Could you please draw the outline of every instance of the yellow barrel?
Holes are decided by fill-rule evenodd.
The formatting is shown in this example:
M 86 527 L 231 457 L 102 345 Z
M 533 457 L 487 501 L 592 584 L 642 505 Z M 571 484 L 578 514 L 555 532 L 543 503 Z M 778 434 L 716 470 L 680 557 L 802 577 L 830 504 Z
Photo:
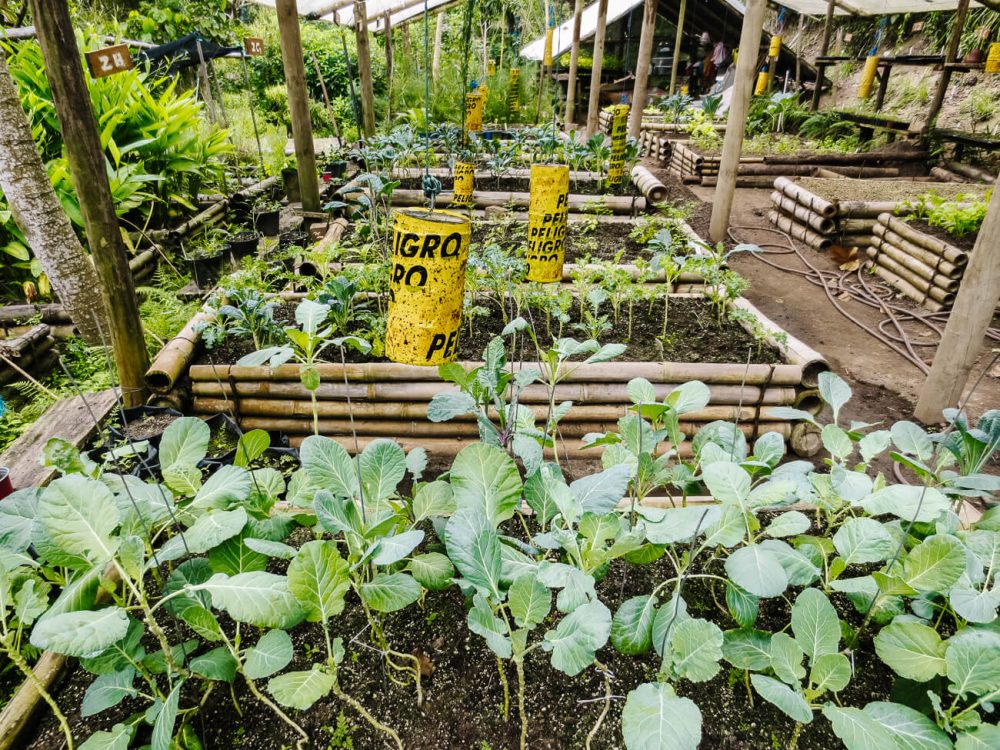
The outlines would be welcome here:
M 620 186 L 624 180 L 624 166 L 627 137 L 627 131 L 630 108 L 627 104 L 614 105 L 612 112 L 611 145 L 607 182 L 609 186 Z
M 761 95 L 766 93 L 768 87 L 769 77 L 769 73 L 766 71 L 761 71 L 758 76 L 754 92 L 754 95 Z
M 876 76 L 880 59 L 878 56 L 872 55 L 867 58 L 862 71 L 858 92 L 859 99 L 866 99 L 871 95 L 874 81 Z
M 554 30 L 551 26 L 546 29 L 543 57 L 543 66 L 551 67 L 553 63 L 553 36 Z
M 455 360 L 463 305 L 465 274 L 471 231 L 469 219 L 455 213 L 414 208 L 398 210 L 395 215 L 389 301 L 385 346 L 385 354 L 392 361 L 404 364 L 435 366 Z
M 487 76 L 494 76 L 496 73 L 496 60 L 489 59 L 487 65 Z
M 475 164 L 470 162 L 456 162 L 454 169 L 454 176 L 452 205 L 458 207 L 470 207 L 474 205 L 474 186 Z
M 466 106 L 465 120 L 466 132 L 482 132 L 483 128 L 483 119 L 485 103 L 485 97 L 482 91 L 478 90 L 476 91 L 467 93 L 465 102 Z
M 528 265 L 527 280 L 537 282 L 558 282 L 562 280 L 568 215 L 569 167 L 564 165 L 543 165 L 535 164 L 531 166 L 528 226 L 528 245 L 526 258 Z
M 508 109 L 509 113 L 519 113 L 520 109 L 520 72 L 519 68 L 511 68 L 509 72 L 509 82 L 507 99 Z
M 768 57 L 775 58 L 780 56 L 782 41 L 780 36 L 776 35 L 776 36 L 771 37 L 768 53 Z
M 986 73 L 1000 73 L 1000 42 L 990 44 L 984 69 Z

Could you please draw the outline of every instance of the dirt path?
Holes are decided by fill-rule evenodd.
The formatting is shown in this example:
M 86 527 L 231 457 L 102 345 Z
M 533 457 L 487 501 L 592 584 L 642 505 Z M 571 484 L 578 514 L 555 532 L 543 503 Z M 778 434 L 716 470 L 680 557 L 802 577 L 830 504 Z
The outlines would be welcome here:
M 772 268 L 759 259 L 748 254 L 733 257 L 730 265 L 752 283 L 745 296 L 774 321 L 827 357 L 833 369 L 851 384 L 855 394 L 848 417 L 862 421 L 889 421 L 909 418 L 924 376 L 916 366 L 849 320 L 834 307 L 821 287 L 794 273 L 785 273 Z M 778 239 L 775 234 L 761 230 L 774 227 L 766 220 L 770 191 L 763 189 L 738 189 L 730 222 L 737 240 L 755 244 L 773 243 Z M 1000 404 L 1000 366 L 994 366 L 980 381 L 968 403 L 968 411 L 973 417 Z M 838 301 L 849 313 L 868 326 L 876 329 L 883 318 L 882 313 L 850 299 Z M 795 243 L 816 268 L 836 271 L 838 266 L 834 259 L 800 243 Z M 967 385 L 966 394 L 995 357 L 991 347 L 984 347 Z M 766 256 L 773 262 L 796 269 L 807 270 L 794 254 Z M 711 203 L 714 188 L 693 187 L 692 191 L 698 198 Z M 926 333 L 914 327 L 912 340 L 916 343 L 929 337 Z M 921 347 L 917 349 L 928 360 L 932 347 Z M 905 296 L 898 303 L 908 305 Z

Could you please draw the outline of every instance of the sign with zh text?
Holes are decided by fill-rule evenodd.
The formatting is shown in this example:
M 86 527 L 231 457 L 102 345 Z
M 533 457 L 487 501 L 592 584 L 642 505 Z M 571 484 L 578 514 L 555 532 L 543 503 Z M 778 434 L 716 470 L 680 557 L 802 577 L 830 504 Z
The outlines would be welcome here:
M 88 52 L 85 55 L 91 75 L 95 78 L 106 77 L 133 68 L 134 64 L 127 45 L 120 44 Z
M 264 38 L 248 37 L 244 39 L 244 48 L 246 56 L 264 56 Z

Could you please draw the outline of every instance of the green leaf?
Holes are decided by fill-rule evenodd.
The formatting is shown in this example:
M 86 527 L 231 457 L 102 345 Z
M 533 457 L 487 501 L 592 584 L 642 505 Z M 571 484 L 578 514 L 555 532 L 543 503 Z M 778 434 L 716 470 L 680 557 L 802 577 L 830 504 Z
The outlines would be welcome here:
M 777 632 L 772 635 L 770 646 L 771 667 L 780 680 L 786 683 L 796 685 L 805 677 L 806 673 L 802 663 L 805 654 L 798 642 L 784 632 Z
M 751 674 L 750 678 L 753 686 L 759 695 L 770 703 L 774 705 L 798 723 L 807 724 L 811 722 L 813 717 L 812 710 L 801 694 L 779 681 L 765 675 L 757 674 Z
M 893 484 L 876 491 L 860 502 L 867 513 L 873 516 L 892 515 L 904 521 L 923 523 L 933 522 L 943 513 L 949 510 L 950 503 L 947 497 L 935 488 L 901 484 Z
M 88 687 L 83 697 L 80 710 L 80 716 L 87 717 L 95 715 L 116 705 L 126 698 L 135 695 L 136 691 L 133 685 L 136 674 L 136 670 L 131 666 L 121 670 L 98 676 Z
M 151 750 L 171 750 L 173 733 L 183 681 L 178 681 L 168 695 L 159 711 L 153 726 L 151 741 Z
M 410 605 L 420 597 L 422 590 L 420 585 L 412 576 L 405 573 L 393 573 L 391 574 L 380 574 L 361 586 L 360 593 L 367 604 L 373 609 L 380 612 L 391 612 L 400 610 Z
M 803 513 L 799 511 L 785 511 L 775 517 L 773 521 L 769 524 L 764 533 L 769 536 L 778 538 L 798 535 L 806 533 L 809 529 L 811 525 L 810 519 Z
M 852 394 L 849 386 L 843 379 L 831 371 L 826 371 L 819 374 L 818 379 L 818 386 L 821 397 L 830 406 L 833 413 L 834 422 L 838 421 L 840 409 L 850 400 Z
M 929 537 L 912 549 L 903 561 L 902 579 L 915 590 L 928 593 L 943 593 L 954 585 L 965 571 L 966 565 L 965 549 L 959 540 L 954 537 L 940 534 Z
M 455 569 L 447 556 L 438 552 L 431 552 L 414 556 L 410 561 L 407 568 L 416 580 L 425 588 L 432 590 L 441 590 L 446 589 L 452 585 L 452 580 L 455 574 Z
M 754 671 L 762 671 L 770 667 L 770 633 L 759 630 L 730 630 L 724 632 L 724 639 L 722 647 L 723 657 L 735 667 L 739 669 Z
M 172 422 L 163 432 L 159 448 L 159 457 L 161 466 L 168 468 L 178 465 L 189 467 L 195 467 L 206 455 L 212 431 L 204 421 L 196 417 L 181 417 Z
M 404 559 L 423 541 L 424 531 L 413 529 L 396 535 L 383 537 L 379 540 L 377 549 L 372 560 L 374 564 L 384 566 L 391 565 Z
M 17 490 L 8 496 L 0 504 L 0 549 L 19 553 L 26 551 L 31 542 L 32 527 L 37 514 L 37 508 L 40 491 L 35 488 Z
M 217 574 L 199 587 L 211 593 L 214 606 L 228 613 L 234 620 L 265 628 L 290 628 L 302 621 L 305 613 L 290 591 L 286 577 L 263 571 L 256 571 L 234 575 Z
M 483 637 L 490 649 L 501 659 L 507 659 L 511 657 L 513 652 L 513 645 L 505 622 L 494 615 L 489 605 L 481 595 L 477 594 L 474 598 L 474 605 L 468 615 L 468 626 L 470 631 Z
M 663 658 L 665 651 L 669 654 L 670 642 L 676 631 L 677 625 L 690 618 L 686 604 L 682 597 L 675 596 L 659 608 L 654 619 L 652 630 L 652 638 L 653 646 L 657 654 Z
M 922 462 L 929 460 L 933 455 L 933 444 L 926 431 L 914 423 L 907 421 L 900 421 L 893 424 L 890 430 L 892 442 L 901 453 L 915 456 Z
M 889 732 L 892 736 L 900 750 L 952 750 L 953 746 L 948 736 L 927 716 L 912 708 L 896 703 L 879 701 L 867 704 L 863 709 L 865 713 Z
M 255 645 L 246 651 L 244 657 L 244 671 L 249 679 L 258 680 L 268 677 L 285 668 L 294 657 L 292 639 L 286 631 L 279 629 L 269 631 L 262 636 Z
M 848 458 L 853 451 L 854 447 L 849 435 L 845 430 L 834 424 L 826 424 L 821 431 L 821 438 L 824 448 L 836 459 L 844 460 Z
M 876 635 L 874 642 L 876 653 L 881 660 L 900 676 L 918 682 L 925 682 L 936 676 L 945 674 L 946 669 L 945 654 L 945 645 L 936 631 L 930 627 L 913 621 L 904 621 L 890 623 Z
M 750 628 L 755 624 L 759 613 L 759 599 L 727 580 L 726 585 L 726 602 L 728 610 L 735 621 L 743 628 Z
M 615 648 L 622 653 L 628 655 L 639 655 L 652 650 L 652 628 L 656 613 L 657 598 L 649 595 L 632 597 L 623 602 L 613 616 L 610 639 Z
M 745 538 L 747 531 L 744 511 L 734 505 L 722 506 L 721 514 L 714 523 L 708 526 L 706 532 L 705 544 L 710 548 L 717 546 L 730 547 L 740 543 Z
M 523 575 L 515 580 L 508 593 L 508 605 L 518 627 L 532 628 L 543 621 L 550 614 L 552 603 L 550 590 L 534 576 Z
M 37 508 L 37 520 L 44 532 L 60 550 L 70 554 L 83 556 L 98 566 L 106 562 L 114 555 L 120 540 L 112 536 L 119 522 L 118 512 L 112 493 L 103 483 L 77 475 L 67 475 L 52 482 L 41 494 Z
M 208 551 L 208 562 L 212 572 L 225 573 L 229 575 L 236 575 L 241 573 L 266 570 L 270 556 L 259 549 L 276 543 L 252 537 L 252 527 L 248 524 L 241 532 Z
M 378 503 L 392 496 L 406 473 L 406 456 L 401 446 L 393 440 L 379 439 L 367 444 L 359 458 L 359 464 L 365 503 L 370 505 Z
M 672 687 L 665 683 L 645 683 L 628 693 L 622 716 L 622 731 L 626 750 L 697 750 L 702 738 L 702 715 L 696 704 L 688 698 L 677 697 Z
M 442 422 L 450 420 L 462 415 L 476 413 L 476 402 L 472 397 L 461 391 L 457 390 L 435 394 L 429 403 L 427 409 L 427 419 L 432 422 Z
M 330 619 L 343 611 L 345 596 L 350 587 L 349 565 L 340 555 L 336 543 L 328 540 L 314 540 L 303 545 L 288 567 L 287 574 L 288 589 L 304 610 L 308 621 L 328 623 Z
M 242 540 L 246 547 L 252 551 L 269 558 L 273 558 L 287 560 L 291 560 L 298 554 L 299 550 L 293 546 L 280 542 L 252 537 L 247 537 Z M 234 574 L 238 572 L 245 572 L 246 568 L 233 571 L 218 571 Z
M 334 685 L 334 677 L 322 668 L 316 667 L 307 671 L 293 671 L 271 679 L 268 683 L 268 690 L 277 702 L 283 706 L 300 710 L 307 710 L 317 701 L 329 694 Z
M 977 697 L 1000 693 L 1000 634 L 992 630 L 966 628 L 948 640 L 945 655 L 947 677 L 950 681 L 949 691 L 964 699 L 968 694 Z
M 703 467 L 703 481 L 712 497 L 724 505 L 735 505 L 745 509 L 746 502 L 750 494 L 751 484 L 751 479 L 748 473 L 737 464 L 723 461 L 718 461 Z
M 590 512 L 600 516 L 612 511 L 626 493 L 631 477 L 632 470 L 627 464 L 618 464 L 598 473 L 582 477 L 570 484 L 570 490 L 579 505 L 582 512 Z
M 214 508 L 223 509 L 235 503 L 242 502 L 250 495 L 252 484 L 250 473 L 245 469 L 235 466 L 221 466 L 198 490 L 190 507 L 202 509 Z
M 99 731 L 94 733 L 84 742 L 77 746 L 78 750 L 128 750 L 133 730 L 132 726 L 119 723 L 114 725 L 111 731 Z
M 961 732 L 958 736 L 955 746 L 955 750 L 995 750 L 1000 744 L 1000 727 L 988 724 L 981 724 L 971 731 Z
M 700 535 L 705 534 L 720 517 L 723 513 L 719 507 L 709 505 L 701 507 L 694 506 L 662 509 L 641 509 L 640 514 L 644 517 L 647 539 L 654 544 L 675 544 L 679 542 L 689 542 L 696 533 Z
M 810 681 L 814 689 L 820 693 L 828 691 L 838 692 L 849 684 L 851 677 L 851 663 L 844 654 L 836 653 L 828 653 L 817 657 L 813 663 L 810 675 Z
M 248 517 L 245 509 L 239 508 L 232 511 L 211 511 L 200 517 L 189 529 L 172 537 L 157 551 L 156 560 L 150 560 L 154 565 L 156 561 L 162 563 L 176 560 L 188 554 L 200 554 L 208 551 L 241 532 L 246 524 Z
M 696 682 L 703 682 L 711 679 L 717 674 L 721 667 L 719 663 L 723 656 L 722 646 L 724 639 L 722 631 L 712 622 L 701 619 L 688 619 L 676 625 L 670 644 L 673 671 L 680 678 Z
M 773 553 L 759 545 L 753 544 L 737 550 L 726 559 L 725 569 L 730 579 L 736 584 L 753 595 L 763 598 L 778 596 L 784 592 L 788 585 L 788 576 L 778 559 Z
M 473 508 L 483 511 L 493 526 L 512 517 L 519 504 L 522 486 L 517 467 L 513 459 L 499 447 L 482 443 L 476 443 L 465 448 L 456 456 L 451 469 L 451 484 L 458 509 Z
M 824 715 L 831 723 L 835 734 L 844 744 L 847 750 L 882 750 L 895 747 L 893 735 L 889 730 L 860 709 L 851 707 L 843 708 L 828 704 L 822 710 Z
M 896 543 L 881 523 L 871 518 L 858 517 L 848 519 L 835 533 L 832 540 L 835 548 L 843 560 L 845 566 L 856 564 L 878 562 L 886 559 L 894 553 Z
M 970 622 L 985 624 L 991 623 L 997 618 L 1000 605 L 1000 586 L 996 586 L 992 589 L 979 590 L 964 586 L 960 583 L 949 591 L 948 596 L 951 606 L 959 616 Z
M 194 657 L 190 661 L 188 668 L 194 673 L 211 680 L 231 683 L 235 677 L 237 665 L 228 648 L 223 646 Z
M 32 630 L 30 641 L 35 647 L 74 657 L 95 656 L 125 637 L 129 627 L 129 621 L 124 608 L 115 606 L 93 611 L 73 611 L 40 619 Z
M 270 446 L 271 441 L 268 433 L 261 429 L 254 429 L 242 434 L 238 442 L 234 464 L 238 467 L 247 467 L 264 453 Z
M 791 625 L 794 637 L 812 662 L 822 655 L 837 653 L 841 632 L 839 619 L 833 606 L 822 592 L 817 589 L 810 588 L 802 591 L 798 596 L 792 608 Z
M 357 493 L 358 483 L 354 463 L 345 449 L 333 439 L 324 436 L 312 435 L 305 439 L 300 447 L 300 457 L 303 471 L 315 486 L 323 488 L 339 498 L 354 498 Z
M 552 666 L 570 676 L 575 676 L 588 667 L 593 661 L 597 650 L 604 646 L 608 639 L 611 627 L 611 613 L 601 601 L 593 601 L 578 607 L 560 621 L 555 629 L 547 631 L 542 645 L 545 650 L 552 652 Z
M 421 485 L 417 488 L 413 501 L 413 514 L 415 523 L 432 517 L 452 515 L 457 507 L 454 500 L 451 485 L 443 481 L 435 481 Z
M 448 555 L 455 567 L 466 580 L 490 597 L 499 599 L 499 590 L 502 567 L 500 545 L 496 531 L 485 512 L 475 507 L 465 507 L 459 509 L 448 521 L 445 531 L 445 542 Z
M 330 312 L 330 305 L 319 303 L 313 300 L 305 299 L 300 302 L 296 307 L 295 312 L 295 321 L 301 327 L 303 332 L 313 336 L 317 333 L 325 322 Z

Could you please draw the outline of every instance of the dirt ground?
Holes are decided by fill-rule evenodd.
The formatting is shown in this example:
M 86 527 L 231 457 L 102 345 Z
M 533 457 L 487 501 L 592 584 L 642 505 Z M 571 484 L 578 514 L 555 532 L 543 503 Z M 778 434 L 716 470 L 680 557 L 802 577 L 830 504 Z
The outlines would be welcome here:
M 733 256 L 731 266 L 752 282 L 745 296 L 764 313 L 790 333 L 824 354 L 834 370 L 848 381 L 854 391 L 854 398 L 846 414 L 849 418 L 869 422 L 909 419 L 925 376 L 917 367 L 842 315 L 830 302 L 822 288 L 795 274 L 778 272 L 750 254 Z M 760 229 L 772 227 L 765 217 L 770 203 L 768 189 L 738 189 L 730 223 L 738 241 L 759 244 L 775 241 L 777 235 Z M 975 418 L 988 409 L 1000 407 L 1000 365 L 994 364 L 989 373 L 982 375 L 993 361 L 995 354 L 991 347 L 985 345 L 967 384 L 966 393 L 978 382 L 966 408 Z M 881 313 L 851 299 L 839 303 L 860 321 L 876 329 L 883 318 Z M 833 258 L 800 243 L 795 243 L 817 268 L 835 271 L 839 265 Z M 805 270 L 794 254 L 767 256 L 776 263 Z M 714 189 L 697 186 L 691 189 L 700 199 L 711 203 Z M 910 305 L 904 296 L 894 300 L 905 307 Z M 931 347 L 917 349 L 928 359 Z M 919 341 L 921 332 L 914 328 L 914 340 Z M 664 171 L 651 166 L 663 178 Z

